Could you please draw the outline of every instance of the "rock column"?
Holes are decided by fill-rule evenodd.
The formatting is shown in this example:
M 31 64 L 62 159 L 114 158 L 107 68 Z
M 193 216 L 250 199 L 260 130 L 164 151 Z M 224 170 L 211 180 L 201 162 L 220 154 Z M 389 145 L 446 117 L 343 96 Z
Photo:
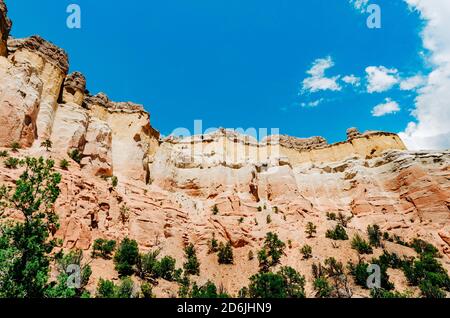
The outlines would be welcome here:
M 7 14 L 7 9 L 5 4 L 3 0 L 0 0 L 0 56 L 7 56 L 7 41 L 11 27 L 11 21 L 8 19 Z
M 37 136 L 40 141 L 50 139 L 55 115 L 57 108 L 57 104 L 61 89 L 68 70 L 68 58 L 65 52 L 61 49 L 50 43 L 38 36 L 34 36 L 24 39 L 13 39 L 8 42 L 8 48 L 11 54 L 11 59 L 15 65 L 27 64 L 37 71 L 39 77 L 43 84 L 39 107 L 39 111 L 36 124 L 37 128 Z

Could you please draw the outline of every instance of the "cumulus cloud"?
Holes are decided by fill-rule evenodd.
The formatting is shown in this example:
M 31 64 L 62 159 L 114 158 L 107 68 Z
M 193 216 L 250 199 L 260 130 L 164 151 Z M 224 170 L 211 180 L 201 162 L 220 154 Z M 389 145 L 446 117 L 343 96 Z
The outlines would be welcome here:
M 433 68 L 427 79 L 425 86 L 418 90 L 418 96 L 415 102 L 415 107 L 413 114 L 416 118 L 416 122 L 409 123 L 407 127 L 400 135 L 410 149 L 450 149 L 450 143 L 450 31 L 450 1 L 436 0 L 403 0 L 408 3 L 411 9 L 418 11 L 425 22 L 425 26 L 421 35 L 423 40 L 423 45 L 429 52 L 429 62 Z
M 400 89 L 406 91 L 412 91 L 424 86 L 426 83 L 426 78 L 420 75 L 416 75 L 402 80 L 400 83 Z
M 366 68 L 367 78 L 367 93 L 377 93 L 384 92 L 390 89 L 399 82 L 398 70 L 394 68 L 393 69 L 389 69 L 383 66 L 370 66 Z
M 340 85 L 337 82 L 340 76 L 330 77 L 326 77 L 325 74 L 326 71 L 334 66 L 334 63 L 331 57 L 324 58 L 315 60 L 313 64 L 311 69 L 306 72 L 311 76 L 303 80 L 302 94 L 308 92 L 312 93 L 320 91 L 324 91 L 328 90 L 335 91 L 340 91 L 341 89 Z
M 353 75 L 348 75 L 343 77 L 342 80 L 344 82 L 347 84 L 357 87 L 359 87 L 361 83 L 361 78 L 358 77 L 352 74 Z
M 375 117 L 381 117 L 389 114 L 393 114 L 399 111 L 400 111 L 400 107 L 398 103 L 389 98 L 386 98 L 384 102 L 374 107 L 372 111 L 372 115 Z
M 416 122 L 410 122 L 400 135 L 409 149 L 450 149 L 450 31 L 450 1 L 442 0 L 402 0 L 408 4 L 411 10 L 417 10 L 425 23 L 424 29 L 421 33 L 424 48 L 430 53 L 427 57 L 429 63 L 433 68 L 432 72 L 421 82 L 418 77 L 407 78 L 402 80 L 393 72 L 387 76 L 382 75 L 379 84 L 368 85 L 368 92 L 384 91 L 398 84 L 402 90 L 415 90 L 418 94 L 415 103 L 415 108 L 412 113 L 416 117 Z M 364 13 L 368 5 L 369 0 L 349 0 L 352 6 Z

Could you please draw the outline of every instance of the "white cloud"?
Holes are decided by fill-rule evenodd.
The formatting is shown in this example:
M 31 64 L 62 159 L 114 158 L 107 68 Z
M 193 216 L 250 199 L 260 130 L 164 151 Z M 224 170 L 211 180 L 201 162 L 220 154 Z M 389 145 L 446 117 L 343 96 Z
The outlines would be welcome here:
M 416 118 L 416 122 L 410 122 L 400 136 L 409 148 L 413 150 L 420 149 L 450 149 L 450 143 L 450 31 L 450 0 L 404 0 L 412 10 L 417 10 L 425 22 L 424 28 L 421 34 L 424 48 L 432 54 L 425 55 L 421 52 L 417 53 L 427 59 L 433 70 L 418 87 L 414 87 L 416 83 L 411 78 L 400 81 L 400 89 L 407 90 L 416 90 L 419 94 L 416 99 L 413 114 Z M 350 0 L 351 4 L 363 13 L 368 5 L 368 0 Z M 377 86 L 370 86 L 371 90 L 376 90 Z
M 425 85 L 426 83 L 426 78 L 420 75 L 416 75 L 402 80 L 400 83 L 400 89 L 406 91 L 411 91 L 421 87 Z
M 418 10 L 422 18 L 426 23 L 422 33 L 423 45 L 430 53 L 428 62 L 432 65 L 433 69 L 426 82 L 426 85 L 418 90 L 419 96 L 416 98 L 415 109 L 413 113 L 418 122 L 409 123 L 407 128 L 400 135 L 410 149 L 450 149 L 450 31 L 450 1 L 440 0 L 404 0 L 409 4 L 412 9 Z
M 350 0 L 350 4 L 352 4 L 355 8 L 356 9 L 362 12 L 365 12 L 367 7 L 369 3 L 369 0 Z
M 395 113 L 399 111 L 400 111 L 400 107 L 398 103 L 394 101 L 389 98 L 386 98 L 384 103 L 378 105 L 374 107 L 372 111 L 372 115 L 375 117 L 381 117 L 386 115 Z
M 352 74 L 352 75 L 343 76 L 342 81 L 348 84 L 352 85 L 356 87 L 359 87 L 361 82 L 361 78 L 358 77 Z
M 325 101 L 324 100 L 323 98 L 313 101 L 309 102 L 303 102 L 299 105 L 302 107 L 307 108 L 305 107 L 309 108 L 313 108 L 318 106 Z
M 325 73 L 326 70 L 334 66 L 334 62 L 332 60 L 330 56 L 327 57 L 322 59 L 316 59 L 313 64 L 312 68 L 308 71 L 307 70 L 307 74 L 309 74 L 313 77 L 323 77 Z
M 334 66 L 334 62 L 332 60 L 330 56 L 326 58 L 320 59 L 315 60 L 311 69 L 306 73 L 311 76 L 303 80 L 303 85 L 301 93 L 311 92 L 311 93 L 328 90 L 335 91 L 340 91 L 341 89 L 340 85 L 337 82 L 340 76 L 330 77 L 326 77 L 325 74 L 326 71 Z
M 383 66 L 370 66 L 366 68 L 367 78 L 367 93 L 377 93 L 384 92 L 390 89 L 399 82 L 398 73 L 398 69 L 389 69 Z

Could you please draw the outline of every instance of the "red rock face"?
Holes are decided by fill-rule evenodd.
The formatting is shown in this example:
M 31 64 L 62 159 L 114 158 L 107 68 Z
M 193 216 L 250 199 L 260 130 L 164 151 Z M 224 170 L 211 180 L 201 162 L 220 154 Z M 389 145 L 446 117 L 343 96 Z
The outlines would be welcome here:
M 63 239 L 65 249 L 78 248 L 89 252 L 95 239 L 100 238 L 120 240 L 127 237 L 137 240 L 142 251 L 159 248 L 163 254 L 176 257 L 179 267 L 182 263 L 184 246 L 191 242 L 197 247 L 203 278 L 223 283 L 230 292 L 236 292 L 247 283 L 247 278 L 257 270 L 257 264 L 247 259 L 249 251 L 255 252 L 261 248 L 265 234 L 270 231 L 277 233 L 283 241 L 291 245 L 283 259 L 283 264 L 288 264 L 305 273 L 310 271 L 298 258 L 298 249 L 306 243 L 312 244 L 318 260 L 333 256 L 344 261 L 357 260 L 358 255 L 350 246 L 350 242 L 339 243 L 340 249 L 335 249 L 323 234 L 336 223 L 327 219 L 327 212 L 342 213 L 350 219 L 346 230 L 350 237 L 357 233 L 365 237 L 367 225 L 377 224 L 392 235 L 397 235 L 406 241 L 419 237 L 435 245 L 444 256 L 444 265 L 450 254 L 449 168 L 450 153 L 391 151 L 380 157 L 367 160 L 351 158 L 343 162 L 331 163 L 321 166 L 283 167 L 259 173 L 247 167 L 228 182 L 217 185 L 213 169 L 199 169 L 195 172 L 200 181 L 189 180 L 193 186 L 186 186 L 188 181 L 180 178 L 180 169 L 173 163 L 168 165 L 169 175 L 178 175 L 167 189 L 158 186 L 166 184 L 165 180 L 155 180 L 153 185 L 123 179 L 114 190 L 110 183 L 73 164 L 68 171 L 63 171 L 62 192 L 56 207 L 60 219 L 61 227 L 56 236 Z M 236 264 L 229 268 L 218 265 L 214 255 L 208 254 L 208 241 L 214 236 L 221 242 L 231 241 L 234 251 Z M 1 183 L 13 181 L 19 172 L 13 172 L 0 166 Z M 309 221 L 317 225 L 317 237 L 309 240 L 303 230 Z M 107 263 L 95 261 L 93 270 L 111 276 Z M 389 242 L 387 249 L 408 255 L 413 251 Z M 250 179 L 257 188 L 258 196 L 249 188 L 240 186 Z M 38 155 L 32 150 L 23 150 L 21 155 Z M 125 206 L 128 216 L 125 221 L 121 216 Z M 202 180 L 202 174 L 210 178 Z M 217 207 L 217 213 L 213 213 L 213 207 Z M 53 152 L 52 157 L 61 156 Z
M 349 261 L 357 262 L 360 256 L 351 247 L 350 241 L 336 243 L 325 238 L 326 231 L 337 224 L 326 215 L 330 213 L 342 213 L 348 221 L 347 230 L 350 237 L 356 234 L 365 236 L 368 225 L 378 224 L 381 229 L 406 241 L 419 237 L 435 245 L 443 255 L 442 263 L 448 269 L 450 261 L 450 152 L 408 152 L 396 134 L 377 132 L 360 133 L 354 128 L 348 130 L 348 140 L 331 146 L 321 137 L 302 139 L 286 136 L 271 136 L 269 142 L 279 142 L 284 154 L 261 156 L 255 149 L 264 148 L 261 144 L 237 133 L 229 135 L 222 129 L 212 134 L 180 140 L 174 137 L 159 141 L 159 134 L 151 125 L 143 106 L 132 103 L 113 102 L 105 95 L 85 96 L 86 79 L 78 72 L 65 77 L 69 64 L 65 52 L 37 36 L 23 40 L 11 40 L 9 54 L 5 50 L 0 59 L 0 151 L 15 141 L 25 147 L 13 156 L 50 157 L 56 161 L 70 160 L 68 171 L 57 168 L 62 175 L 61 194 L 55 206 L 62 227 L 54 234 L 63 240 L 63 249 L 83 249 L 89 261 L 93 242 L 99 238 L 121 240 L 128 237 L 137 241 L 142 252 L 160 248 L 161 254 L 175 257 L 179 268 L 184 261 L 184 247 L 191 242 L 196 246 L 201 265 L 201 283 L 211 280 L 235 295 L 258 270 L 258 260 L 247 257 L 251 251 L 255 256 L 268 232 L 275 232 L 287 245 L 281 264 L 294 267 L 312 281 L 311 265 L 332 256 L 345 263 Z M 209 253 L 208 243 L 213 236 L 220 242 L 231 242 L 234 249 L 234 265 L 219 266 L 216 255 Z M 92 260 L 93 276 L 89 287 L 94 291 L 99 278 L 118 279 L 112 261 Z M 22 171 L 5 169 L 4 158 L 0 158 L 0 185 L 13 186 Z M 37 126 L 43 106 L 47 106 L 43 122 L 54 145 L 48 152 L 40 146 L 39 138 L 44 138 Z M 170 296 L 176 293 L 178 287 L 162 281 L 155 291 L 158 296 Z M 413 251 L 398 244 L 386 242 L 385 249 L 407 256 L 415 256 Z M 10 25 L 6 19 L 4 3 L 0 0 L 0 26 L 2 41 Z M 302 261 L 298 249 L 307 243 L 313 247 L 314 260 Z M 317 225 L 317 235 L 309 239 L 304 229 L 309 221 Z M 51 76 L 42 76 L 37 65 L 56 72 Z M 405 284 L 402 275 L 391 275 L 401 284 Z M 8 211 L 8 217 L 17 219 L 17 211 Z M 79 156 L 70 157 L 66 154 L 77 149 Z M 118 176 L 118 184 L 114 186 L 110 177 Z M 359 296 L 368 296 L 368 291 L 358 290 Z M 308 282 L 307 293 L 312 294 L 312 286 Z M 222 142 L 228 144 L 230 148 L 221 148 Z M 36 67 L 28 65 L 31 59 Z M 193 151 L 198 144 L 200 151 Z

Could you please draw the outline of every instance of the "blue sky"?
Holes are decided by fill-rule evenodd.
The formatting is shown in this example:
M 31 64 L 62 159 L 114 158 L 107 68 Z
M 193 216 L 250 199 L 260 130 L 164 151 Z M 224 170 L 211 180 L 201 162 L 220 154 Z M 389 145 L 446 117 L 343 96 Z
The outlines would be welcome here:
M 355 126 L 362 130 L 382 130 L 400 132 L 410 123 L 416 120 L 411 113 L 415 106 L 416 88 L 405 90 L 407 80 L 414 76 L 419 79 L 431 72 L 426 57 L 428 53 L 422 46 L 421 30 L 424 24 L 417 11 L 410 10 L 403 0 L 378 0 L 382 10 L 382 29 L 369 29 L 366 24 L 367 15 L 355 9 L 347 0 L 169 0 L 161 1 L 51 0 L 6 0 L 14 24 L 12 35 L 18 38 L 38 34 L 65 49 L 70 57 L 71 71 L 81 71 L 87 78 L 90 93 L 105 92 L 112 100 L 121 101 L 130 100 L 144 105 L 151 114 L 152 125 L 166 135 L 179 126 L 193 129 L 193 120 L 203 119 L 203 127 L 250 128 L 280 128 L 281 133 L 302 137 L 322 135 L 330 142 L 344 140 L 347 127 Z M 71 3 L 79 4 L 82 11 L 82 28 L 78 30 L 66 28 L 66 6 Z M 340 89 L 325 89 L 314 91 L 315 80 L 331 79 Z M 306 72 L 315 66 L 322 66 L 322 74 L 311 76 Z M 359 79 L 359 85 L 345 83 L 344 77 L 351 75 Z M 304 82 L 307 77 L 313 77 L 310 88 L 305 88 Z M 372 67 L 373 78 L 368 78 L 368 67 Z M 395 79 L 395 84 L 389 85 L 389 76 Z M 370 82 L 374 91 L 369 92 Z

